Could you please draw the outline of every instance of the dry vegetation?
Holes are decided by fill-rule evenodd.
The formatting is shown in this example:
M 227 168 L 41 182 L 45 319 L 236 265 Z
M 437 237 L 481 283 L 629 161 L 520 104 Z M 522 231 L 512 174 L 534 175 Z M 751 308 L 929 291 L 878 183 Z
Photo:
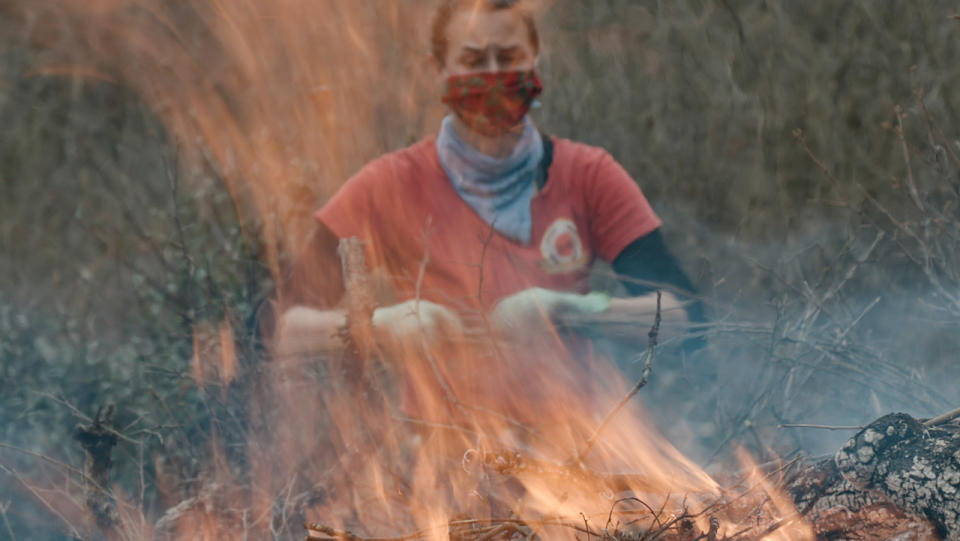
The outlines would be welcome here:
M 535 113 L 546 131 L 608 148 L 637 179 L 664 220 L 673 247 L 711 304 L 710 346 L 688 358 L 666 344 L 643 397 L 672 440 L 702 461 L 728 455 L 734 443 L 745 445 L 761 459 L 802 448 L 817 454 L 835 448 L 849 435 L 777 429 L 779 423 L 862 424 L 894 409 L 928 417 L 960 405 L 960 269 L 960 43 L 953 2 L 709 0 L 667 2 L 626 0 L 556 0 L 544 16 L 543 108 Z M 76 423 L 89 423 L 101 406 L 115 403 L 119 437 L 113 479 L 133 507 L 154 518 L 196 486 L 212 438 L 217 438 L 227 469 L 244 476 L 247 434 L 264 423 L 249 406 L 265 371 L 253 325 L 256 308 L 271 288 L 270 265 L 285 266 L 292 242 L 270 244 L 276 222 L 248 209 L 250 195 L 223 180 L 233 173 L 208 141 L 194 150 L 130 80 L 139 63 L 105 78 L 40 72 L 55 47 L 89 50 L 88 34 L 73 38 L 68 19 L 61 20 L 56 47 L 50 45 L 48 19 L 17 15 L 16 2 L 0 1 L 0 440 L 0 531 L 20 539 L 62 538 L 72 517 L 67 485 L 58 493 L 28 493 L 28 478 L 38 485 L 62 477 L 62 470 L 25 449 L 80 468 L 83 451 L 70 437 Z M 421 66 L 425 4 L 396 0 L 337 2 L 331 13 L 355 25 L 356 37 L 378 53 L 343 68 L 337 47 L 316 56 L 343 71 L 329 70 L 334 86 L 321 98 L 360 114 L 340 116 L 318 131 L 345 137 L 299 162 L 296 140 L 285 147 L 296 171 L 286 192 L 296 203 L 287 220 L 302 216 L 363 162 L 431 131 L 440 113 Z M 230 54 L 211 47 L 201 22 L 183 20 L 199 59 L 223 53 L 214 83 L 230 74 Z M 197 348 L 222 358 L 224 327 L 235 339 L 236 365 L 193 363 Z M 284 509 L 274 535 L 300 534 Z M 251 94 L 226 97 L 239 112 L 259 98 Z M 290 64 L 274 68 L 292 81 L 306 67 Z M 391 80 L 379 92 L 356 94 L 377 84 L 378 74 Z M 279 76 L 261 90 L 274 93 L 287 80 Z M 255 187 L 258 169 L 238 173 Z M 250 39 L 271 40 L 268 28 Z M 282 133 L 281 118 L 266 133 Z

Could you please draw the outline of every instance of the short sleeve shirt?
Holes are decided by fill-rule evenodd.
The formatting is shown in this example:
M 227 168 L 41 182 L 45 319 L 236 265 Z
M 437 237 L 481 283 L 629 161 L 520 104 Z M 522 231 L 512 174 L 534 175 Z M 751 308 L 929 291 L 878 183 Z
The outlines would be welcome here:
M 451 306 L 489 308 L 500 299 L 532 286 L 574 292 L 586 292 L 590 267 L 596 258 L 611 262 L 628 244 L 658 228 L 662 224 L 634 180 L 605 150 L 553 137 L 554 151 L 546 185 L 531 201 L 532 227 L 531 242 L 526 245 L 496 233 L 457 193 L 439 163 L 434 138 L 428 138 L 412 146 L 376 159 L 351 178 L 315 216 L 341 238 L 358 237 L 367 242 L 369 260 L 386 268 L 400 300 L 415 296 Z

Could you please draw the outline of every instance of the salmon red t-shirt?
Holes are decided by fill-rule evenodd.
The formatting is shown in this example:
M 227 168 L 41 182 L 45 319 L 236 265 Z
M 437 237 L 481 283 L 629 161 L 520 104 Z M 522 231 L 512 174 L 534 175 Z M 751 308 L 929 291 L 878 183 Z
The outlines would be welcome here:
M 627 245 L 662 225 L 635 181 L 605 150 L 553 137 L 554 151 L 546 185 L 531 201 L 532 227 L 531 242 L 525 245 L 497 233 L 458 195 L 439 163 L 435 142 L 432 136 L 408 148 L 375 159 L 349 180 L 315 216 L 341 238 L 357 236 L 365 241 L 374 265 L 384 265 L 401 300 L 415 297 L 419 284 L 420 298 L 456 307 L 480 307 L 487 310 L 500 299 L 533 286 L 572 292 L 586 292 L 590 266 L 597 257 L 608 262 L 616 258 Z
M 554 152 L 545 187 L 531 200 L 532 226 L 531 242 L 525 245 L 497 233 L 459 196 L 440 165 L 433 137 L 371 162 L 345 184 L 315 216 L 340 238 L 358 237 L 366 242 L 369 263 L 385 268 L 400 301 L 418 297 L 466 312 L 487 311 L 500 299 L 531 287 L 586 293 L 590 268 L 596 258 L 612 262 L 627 245 L 662 225 L 637 185 L 618 163 L 604 150 L 554 137 Z M 461 352 L 437 355 L 440 367 L 428 368 L 418 356 L 401 361 L 404 378 L 403 408 L 409 415 L 439 422 L 456 415 L 437 384 L 434 368 L 438 369 L 459 401 L 526 423 L 563 425 L 570 412 L 600 406 L 594 395 L 600 364 L 591 354 L 589 342 L 570 337 L 536 335 L 529 344 L 513 344 L 509 352 Z

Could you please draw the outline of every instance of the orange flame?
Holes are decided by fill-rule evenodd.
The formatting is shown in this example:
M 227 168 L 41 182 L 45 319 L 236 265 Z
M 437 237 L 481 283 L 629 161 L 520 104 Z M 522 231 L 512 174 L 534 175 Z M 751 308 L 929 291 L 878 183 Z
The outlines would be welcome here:
M 517 518 L 544 538 L 575 537 L 581 524 L 591 532 L 662 524 L 688 510 L 692 524 L 706 532 L 709 516 L 695 514 L 722 495 L 718 484 L 655 431 L 638 406 L 620 412 L 582 462 L 570 461 L 628 387 L 613 363 L 571 355 L 555 335 L 506 355 L 496 342 L 465 335 L 448 337 L 450 344 L 434 349 L 419 343 L 400 344 L 383 364 L 370 363 L 367 382 L 344 381 L 335 363 L 291 362 L 268 368 L 267 394 L 253 407 L 269 421 L 249 441 L 249 480 L 233 480 L 214 445 L 210 467 L 213 481 L 165 524 L 173 538 L 221 539 L 238 535 L 238 523 L 261 539 L 277 526 L 269 518 L 276 507 L 306 510 L 306 517 L 334 528 L 370 535 L 418 534 L 421 539 L 448 539 L 452 529 L 480 527 L 487 520 Z M 49 54 L 51 70 L 80 77 L 91 73 L 133 88 L 163 121 L 184 152 L 184 168 L 212 165 L 228 185 L 241 215 L 259 217 L 273 275 L 280 279 L 280 253 L 295 251 L 311 223 L 308 214 L 354 170 L 379 153 L 417 139 L 436 126 L 440 113 L 425 62 L 397 52 L 416 50 L 427 40 L 409 29 L 425 27 L 430 7 L 424 3 L 284 0 L 212 0 L 186 3 L 161 0 L 101 0 L 96 3 L 32 0 L 17 9 L 38 24 L 32 36 Z M 193 373 L 198 386 L 208 384 L 213 370 L 227 384 L 237 375 L 236 350 L 231 326 L 226 321 L 217 328 L 198 326 L 194 333 Z M 400 379 L 419 400 L 417 420 L 402 415 L 391 393 Z M 763 491 L 776 520 L 792 513 L 790 503 L 765 484 Z M 798 524 L 778 530 L 770 539 L 811 539 L 809 529 Z

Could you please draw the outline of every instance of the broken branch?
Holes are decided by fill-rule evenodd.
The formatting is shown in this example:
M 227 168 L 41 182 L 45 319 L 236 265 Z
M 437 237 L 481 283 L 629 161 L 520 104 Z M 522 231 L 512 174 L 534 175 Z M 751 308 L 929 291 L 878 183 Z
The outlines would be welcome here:
M 594 446 L 601 432 L 618 412 L 647 384 L 652 368 L 652 363 L 658 340 L 661 318 L 661 307 L 662 293 L 657 291 L 657 308 L 653 325 L 648 334 L 648 347 L 645 356 L 644 364 L 640 378 L 634 386 L 617 404 L 604 419 L 587 441 L 584 447 L 572 461 L 576 464 L 580 463 Z

